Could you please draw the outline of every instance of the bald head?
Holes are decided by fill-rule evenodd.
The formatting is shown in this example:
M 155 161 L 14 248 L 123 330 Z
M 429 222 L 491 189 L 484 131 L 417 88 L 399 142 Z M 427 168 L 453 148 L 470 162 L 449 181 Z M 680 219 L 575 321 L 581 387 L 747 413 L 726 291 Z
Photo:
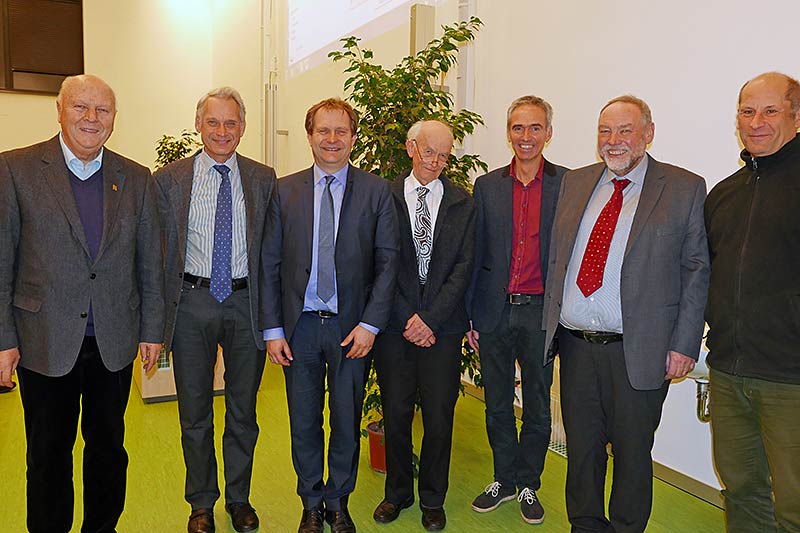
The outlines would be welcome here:
M 115 94 L 108 84 L 97 76 L 85 74 L 66 78 L 62 84 L 56 100 L 59 121 L 61 128 L 63 141 L 76 157 L 84 163 L 94 160 L 113 131 L 116 108 Z
M 414 124 L 408 131 L 406 145 L 407 152 L 412 161 L 412 166 L 415 177 L 422 185 L 426 185 L 439 177 L 442 171 L 447 165 L 454 143 L 454 136 L 451 128 L 443 122 L 436 120 L 424 120 Z
M 758 76 L 744 84 L 740 91 L 737 115 L 737 128 L 741 141 L 751 156 L 762 157 L 774 154 L 795 137 L 800 123 L 800 84 L 791 77 L 775 72 L 770 72 Z

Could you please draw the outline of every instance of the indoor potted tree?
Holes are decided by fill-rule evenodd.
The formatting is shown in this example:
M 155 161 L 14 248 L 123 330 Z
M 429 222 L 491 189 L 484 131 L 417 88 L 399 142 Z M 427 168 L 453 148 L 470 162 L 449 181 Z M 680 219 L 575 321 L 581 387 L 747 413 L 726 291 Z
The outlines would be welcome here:
M 458 46 L 473 40 L 482 23 L 478 18 L 472 17 L 468 21 L 442 26 L 443 35 L 429 43 L 425 49 L 404 58 L 391 70 L 372 62 L 374 55 L 370 49 L 361 49 L 358 37 L 353 36 L 342 39 L 342 50 L 329 53 L 333 61 L 346 61 L 345 71 L 349 76 L 344 83 L 344 90 L 349 93 L 347 98 L 359 113 L 359 132 L 351 157 L 354 163 L 363 169 L 391 180 L 411 167 L 405 146 L 406 131 L 416 122 L 423 119 L 438 119 L 450 124 L 457 145 L 473 132 L 476 125 L 484 125 L 480 115 L 467 109 L 456 110 L 453 97 L 444 86 L 446 75 L 457 62 Z M 385 472 L 385 451 L 383 447 L 382 401 L 375 371 L 372 366 L 367 380 L 363 412 L 366 425 L 361 434 L 369 437 L 371 466 L 376 471 Z M 464 154 L 458 157 L 453 156 L 448 164 L 447 177 L 471 191 L 470 173 L 480 170 L 485 172 L 488 168 L 478 155 Z M 477 355 L 465 341 L 463 345 L 462 372 L 467 374 L 478 387 L 481 383 Z

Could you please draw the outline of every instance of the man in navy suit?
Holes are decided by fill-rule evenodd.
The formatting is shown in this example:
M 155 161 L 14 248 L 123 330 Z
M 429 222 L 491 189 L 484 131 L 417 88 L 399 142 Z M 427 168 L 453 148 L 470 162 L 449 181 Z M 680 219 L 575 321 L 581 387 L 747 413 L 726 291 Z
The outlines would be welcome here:
M 323 532 L 325 519 L 336 533 L 356 531 L 347 509 L 348 495 L 354 490 L 358 466 L 360 417 L 370 353 L 376 334 L 387 325 L 395 288 L 399 247 L 397 221 L 388 182 L 348 164 L 356 137 L 357 115 L 350 105 L 339 99 L 326 99 L 308 109 L 305 124 L 314 159 L 313 167 L 278 180 L 280 219 L 265 230 L 262 254 L 261 321 L 270 361 L 284 367 L 290 422 L 293 462 L 298 478 L 297 490 L 304 507 L 299 532 Z M 324 480 L 324 452 L 323 409 L 326 387 L 329 394 L 330 432 L 328 447 L 328 479 Z

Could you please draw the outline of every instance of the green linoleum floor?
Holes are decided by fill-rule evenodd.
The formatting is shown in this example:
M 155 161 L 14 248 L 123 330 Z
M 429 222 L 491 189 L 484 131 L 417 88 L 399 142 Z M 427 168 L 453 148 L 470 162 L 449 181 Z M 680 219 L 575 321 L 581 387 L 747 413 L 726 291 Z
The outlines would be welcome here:
M 176 402 L 144 405 L 134 385 L 128 407 L 126 445 L 130 457 L 127 504 L 118 528 L 119 533 L 138 532 L 185 532 L 190 509 L 183 499 L 183 467 Z M 541 490 L 537 493 L 546 510 L 544 524 L 532 526 L 522 522 L 517 502 L 508 502 L 492 513 L 480 514 L 470 510 L 470 502 L 492 478 L 492 462 L 484 425 L 482 402 L 469 396 L 460 398 L 457 406 L 449 491 L 445 507 L 448 518 L 447 532 L 514 531 L 569 532 L 563 494 L 566 460 L 552 452 L 548 454 Z M 295 491 L 296 478 L 291 464 L 288 421 L 282 374 L 278 368 L 268 365 L 259 395 L 258 414 L 261 432 L 256 452 L 251 501 L 261 519 L 261 531 L 296 532 L 302 508 Z M 18 391 L 0 395 L 0 533 L 25 532 L 24 429 Z M 653 512 L 647 531 L 653 533 L 687 533 L 724 532 L 722 510 L 655 479 Z M 371 518 L 373 509 L 382 500 L 384 476 L 369 470 L 367 442 L 363 439 L 358 484 L 350 499 L 349 509 L 359 531 L 386 533 L 424 531 L 420 524 L 420 510 L 415 506 L 403 512 L 393 524 L 378 525 Z M 81 442 L 79 437 L 75 455 L 76 503 L 74 532 L 79 531 L 81 511 Z M 220 451 L 224 414 L 224 398 L 216 397 L 215 404 L 216 442 Z M 217 532 L 234 532 L 220 500 L 216 508 Z M 416 443 L 421 439 L 421 425 L 419 419 L 415 423 Z

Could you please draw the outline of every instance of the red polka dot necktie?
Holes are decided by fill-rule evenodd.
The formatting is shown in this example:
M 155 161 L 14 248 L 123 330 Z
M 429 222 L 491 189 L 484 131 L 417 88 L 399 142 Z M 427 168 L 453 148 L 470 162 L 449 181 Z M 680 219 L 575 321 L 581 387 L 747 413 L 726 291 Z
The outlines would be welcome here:
M 611 243 L 622 206 L 623 190 L 630 183 L 630 179 L 613 179 L 614 191 L 598 217 L 592 230 L 584 253 L 577 279 L 577 285 L 583 294 L 588 297 L 602 286 L 605 268 Z

